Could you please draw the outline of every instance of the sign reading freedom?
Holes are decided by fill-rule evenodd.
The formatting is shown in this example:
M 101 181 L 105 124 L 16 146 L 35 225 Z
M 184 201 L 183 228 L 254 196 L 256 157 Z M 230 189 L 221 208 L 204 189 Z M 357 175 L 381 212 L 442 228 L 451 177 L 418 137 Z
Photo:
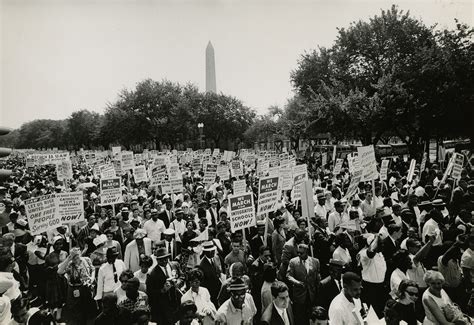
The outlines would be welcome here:
M 274 206 L 278 200 L 279 177 L 278 176 L 274 177 L 270 177 L 262 178 L 259 181 L 259 187 L 258 208 L 257 215 L 261 215 L 273 211 Z
M 246 193 L 239 195 L 233 195 L 229 196 L 230 208 L 230 215 L 231 231 L 234 232 L 238 230 L 254 226 L 256 225 L 255 213 L 254 206 L 253 197 L 253 193 Z

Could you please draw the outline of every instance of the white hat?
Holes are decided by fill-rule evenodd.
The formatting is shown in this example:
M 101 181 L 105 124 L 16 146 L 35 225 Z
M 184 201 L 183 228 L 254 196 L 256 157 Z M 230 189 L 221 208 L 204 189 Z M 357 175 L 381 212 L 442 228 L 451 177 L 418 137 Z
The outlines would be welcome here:
M 212 241 L 208 241 L 203 243 L 203 251 L 215 251 L 216 248 L 213 242 Z
M 164 230 L 163 234 L 166 235 L 173 235 L 175 234 L 175 230 L 171 229 L 172 228 L 168 228 Z
M 52 245 L 54 245 L 58 240 L 62 240 L 63 238 L 62 236 L 58 235 L 56 236 L 54 236 L 52 240 Z
M 105 243 L 107 240 L 107 236 L 104 234 L 102 234 L 100 235 L 95 238 L 94 237 L 93 243 L 96 247 L 100 246 L 100 245 Z
M 100 232 L 99 226 L 96 222 L 91 228 L 91 230 L 96 230 L 94 231 Z

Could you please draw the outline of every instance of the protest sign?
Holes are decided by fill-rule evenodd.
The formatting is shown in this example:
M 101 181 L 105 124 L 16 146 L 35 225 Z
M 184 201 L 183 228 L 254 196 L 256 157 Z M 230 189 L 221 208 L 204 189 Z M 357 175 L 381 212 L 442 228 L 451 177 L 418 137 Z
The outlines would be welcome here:
M 353 173 L 350 184 L 347 191 L 345 195 L 345 198 L 348 199 L 353 196 L 356 192 L 358 188 L 359 183 L 361 182 L 362 176 L 363 171 L 360 169 L 356 171 Z
M 202 165 L 201 163 L 201 159 L 200 158 L 196 158 L 192 160 L 192 165 L 191 163 L 193 171 L 197 171 L 196 172 L 200 170 Z
M 388 168 L 390 160 L 386 159 L 384 159 L 381 164 L 380 173 L 380 179 L 383 180 L 387 180 L 387 176 Z
M 325 166 L 327 163 L 327 152 L 322 152 L 321 154 L 321 158 L 322 166 Z
M 139 165 L 141 166 L 136 166 L 133 168 L 133 172 L 135 183 L 147 182 L 148 180 L 148 179 L 145 167 L 144 165 Z
M 276 204 L 279 198 L 279 177 L 272 176 L 268 177 L 259 179 L 259 186 L 258 205 L 257 216 L 262 215 L 269 212 L 272 212 L 275 204 Z
M 239 161 L 232 161 L 231 164 L 231 173 L 232 177 L 234 177 L 238 178 L 238 177 L 243 175 L 242 167 L 242 163 Z
M 421 174 L 425 169 L 428 155 L 425 151 L 423 154 L 423 156 L 420 167 L 420 176 Z
M 114 146 L 116 147 L 112 147 L 112 157 L 118 157 L 120 155 L 121 151 L 121 147 L 119 146 Z
M 156 186 L 161 185 L 163 179 L 166 177 L 167 173 L 167 169 L 165 165 L 160 165 L 162 166 L 156 166 L 152 168 L 151 175 L 151 180 L 150 185 L 152 186 Z
M 63 181 L 68 180 L 73 178 L 72 164 L 70 160 L 68 159 L 69 160 L 64 160 L 59 162 L 56 164 L 57 178 L 59 181 Z
M 121 180 L 120 176 L 115 178 L 105 179 L 101 179 L 100 182 L 101 195 L 100 196 L 101 201 L 101 205 L 112 205 L 120 203 L 123 203 L 122 193 L 121 186 Z
M 170 184 L 172 193 L 178 193 L 183 192 L 183 180 L 182 175 L 180 175 L 176 178 L 172 179 L 170 179 Z
M 134 156 L 133 152 L 129 151 L 125 151 L 121 152 L 121 166 L 124 171 L 127 171 L 131 169 L 135 166 Z
M 245 193 L 237 195 L 229 195 L 230 211 L 230 215 L 231 231 L 234 232 L 238 230 L 254 226 L 256 225 L 256 221 L 255 214 L 253 198 L 253 193 Z
M 217 176 L 219 177 L 221 181 L 227 180 L 230 178 L 229 169 L 227 165 L 218 165 L 217 170 Z
M 332 162 L 334 164 L 336 160 L 336 155 L 337 147 L 335 144 L 333 147 Z
M 246 187 L 247 187 L 245 178 L 244 180 L 238 180 L 233 182 L 233 193 L 234 195 L 238 195 L 242 194 L 246 192 Z
M 26 166 L 24 167 L 29 168 L 30 168 L 34 167 L 35 163 L 35 161 L 33 157 L 29 156 L 26 159 Z
M 378 173 L 376 163 L 374 147 L 372 144 L 368 146 L 362 146 L 357 148 L 360 166 L 363 172 L 362 179 L 365 181 L 375 180 L 378 176 Z
M 407 177 L 407 181 L 410 182 L 413 180 L 414 173 L 416 164 L 416 160 L 414 159 L 412 159 L 410 163 L 410 165 Z
M 259 159 L 257 166 L 257 176 L 259 177 L 263 177 L 267 175 L 269 171 L 269 161 L 260 161 Z
M 293 169 L 288 166 L 279 169 L 279 173 L 281 185 L 281 190 L 287 191 L 285 190 L 291 190 L 293 186 L 292 170 Z
M 62 152 L 58 153 L 44 153 L 32 154 L 31 157 L 35 161 L 35 165 L 39 165 L 56 164 L 64 160 L 69 160 L 70 158 L 69 152 Z
M 217 172 L 217 164 L 207 163 L 205 166 L 203 181 L 205 185 L 209 185 L 213 184 L 216 178 Z
M 461 178 L 461 174 L 463 166 L 464 161 L 464 157 L 462 154 L 458 153 L 454 153 L 453 156 L 453 163 L 452 172 L 451 176 L 455 179 L 459 181 Z
M 298 165 L 294 167 L 293 168 L 293 186 L 292 195 L 293 201 L 300 200 L 301 198 L 301 191 L 300 184 L 301 184 L 308 179 L 307 170 L 307 165 L 305 164 L 301 164 L 303 165 Z
M 76 223 L 84 220 L 84 205 L 83 200 L 84 200 L 82 191 L 76 192 L 57 193 L 55 196 L 56 204 L 56 211 L 57 215 L 60 219 L 62 224 L 76 224 Z
M 120 160 L 114 160 L 112 161 L 113 165 L 116 175 L 120 177 L 121 176 L 123 171 L 122 170 L 122 165 Z
M 170 180 L 168 175 L 167 174 L 162 178 L 161 183 L 161 193 L 164 194 L 171 194 L 173 193 L 173 189 L 171 184 L 171 180 Z
M 61 225 L 61 221 L 59 216 L 57 215 L 56 210 L 55 198 L 54 194 L 47 194 L 49 195 L 40 196 L 25 200 L 25 209 L 30 230 L 31 235 L 35 235 L 40 234 L 49 230 L 55 229 Z
M 335 176 L 339 174 L 341 171 L 343 163 L 343 159 L 337 158 L 339 159 L 336 159 L 333 171 L 333 175 Z
M 111 164 L 107 164 L 99 166 L 100 176 L 100 177 L 105 179 L 108 178 L 112 178 L 116 177 L 116 173 L 113 165 Z

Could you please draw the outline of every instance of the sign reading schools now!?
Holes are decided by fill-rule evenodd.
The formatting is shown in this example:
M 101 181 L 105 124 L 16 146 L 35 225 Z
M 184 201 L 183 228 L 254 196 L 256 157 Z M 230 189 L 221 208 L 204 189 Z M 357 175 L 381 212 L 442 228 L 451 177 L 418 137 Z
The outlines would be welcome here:
M 61 221 L 59 215 L 56 214 L 56 206 L 54 193 L 46 195 L 25 200 L 25 209 L 31 234 L 36 235 L 49 230 L 57 228 L 61 225 Z
M 234 232 L 238 230 L 254 226 L 256 225 L 256 221 L 255 214 L 253 198 L 253 193 L 246 193 L 238 195 L 229 195 L 230 211 L 230 215 L 231 231 Z
M 270 176 L 272 177 L 261 178 L 259 181 L 259 187 L 258 206 L 257 215 L 262 215 L 269 212 L 272 212 L 274 207 L 278 200 L 279 178 L 277 175 L 276 177 Z
M 100 179 L 101 197 L 101 205 L 107 205 L 114 204 L 123 203 L 123 200 L 121 190 L 121 178 L 117 177 L 116 178 L 104 179 Z

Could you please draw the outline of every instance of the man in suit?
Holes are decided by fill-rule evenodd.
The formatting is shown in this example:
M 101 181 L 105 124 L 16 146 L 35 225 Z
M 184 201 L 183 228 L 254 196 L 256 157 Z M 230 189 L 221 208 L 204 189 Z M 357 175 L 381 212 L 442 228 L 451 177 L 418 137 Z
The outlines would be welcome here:
M 140 269 L 140 261 L 143 256 L 150 256 L 152 253 L 152 240 L 148 238 L 145 238 L 146 234 L 146 231 L 142 229 L 137 229 L 134 233 L 134 240 L 132 241 L 126 246 L 124 256 L 124 261 L 126 268 L 132 270 L 134 273 Z
M 216 249 L 212 241 L 208 241 L 203 244 L 203 257 L 200 264 L 200 267 L 203 272 L 204 276 L 203 280 L 201 282 L 201 286 L 206 287 L 209 291 L 211 297 L 211 301 L 217 306 L 217 298 L 221 287 L 220 274 L 222 273 L 222 269 L 219 260 L 215 255 L 215 251 Z
M 250 244 L 252 255 L 256 260 L 259 256 L 259 250 L 261 246 L 267 246 L 271 251 L 271 238 L 269 234 L 268 233 L 266 238 L 264 238 L 265 234 L 265 220 L 260 220 L 258 221 L 257 222 L 257 234 L 251 239 Z
M 299 244 L 297 247 L 297 251 L 298 257 L 291 258 L 287 272 L 287 278 L 293 285 L 293 301 L 295 304 L 294 314 L 296 324 L 308 325 L 309 319 L 311 308 L 315 303 L 317 287 L 319 287 L 320 277 L 319 271 L 320 269 L 319 260 L 315 258 L 308 256 L 309 246 L 305 244 Z
M 281 263 L 278 276 L 280 280 L 286 279 L 286 275 L 289 263 L 292 258 L 297 257 L 297 248 L 298 244 L 303 243 L 306 237 L 306 231 L 298 227 L 295 232 L 295 236 L 288 240 L 284 245 L 282 254 L 281 259 Z
M 170 253 L 170 258 L 172 261 L 176 259 L 176 257 L 180 254 L 181 250 L 181 243 L 177 241 L 176 242 L 175 234 L 175 230 L 168 228 L 163 232 L 163 236 L 164 240 L 162 241 L 163 245 L 167 250 L 168 253 Z
M 328 266 L 329 273 L 330 275 L 321 281 L 320 287 L 318 291 L 317 305 L 322 307 L 326 310 L 328 310 L 331 302 L 340 292 L 342 288 L 341 276 L 344 266 L 344 262 L 338 260 L 330 259 Z
M 169 228 L 170 223 L 173 221 L 174 217 L 174 215 L 172 211 L 171 212 L 172 207 L 172 203 L 171 199 L 166 199 L 165 204 L 165 209 L 162 210 L 158 215 L 158 219 L 159 219 L 164 222 L 165 228 Z
M 177 320 L 177 312 L 180 305 L 180 295 L 177 289 L 178 284 L 176 278 L 173 274 L 172 269 L 169 264 L 169 255 L 164 247 L 160 247 L 155 252 L 157 264 L 150 273 L 147 278 L 146 283 L 147 292 L 149 303 L 151 310 L 151 320 L 156 323 L 166 325 L 173 325 Z
M 398 251 L 399 245 L 397 241 L 402 235 L 401 227 L 394 223 L 390 223 L 392 224 L 387 225 L 388 235 L 382 242 L 382 253 L 386 262 L 387 266 L 387 270 L 385 276 L 385 282 L 388 283 L 389 278 L 392 272 L 395 268 L 393 264 L 392 259 L 393 255 Z
M 218 218 L 219 217 L 218 212 L 218 200 L 214 198 L 212 198 L 209 202 L 210 206 L 208 210 L 206 212 L 206 217 L 208 221 L 208 224 L 214 228 L 215 228 L 218 221 L 219 221 Z
M 262 311 L 261 296 L 261 290 L 263 285 L 264 279 L 263 280 L 264 266 L 269 262 L 271 262 L 271 253 L 270 248 L 262 245 L 259 250 L 260 253 L 258 257 L 251 265 L 249 269 L 249 275 L 251 280 L 252 286 L 251 290 L 257 309 L 257 320 L 260 316 Z
M 261 319 L 261 325 L 292 325 L 296 324 L 293 317 L 293 313 L 291 304 L 289 296 L 288 288 L 284 282 L 278 281 L 274 281 L 271 286 L 271 292 L 273 300 L 272 304 L 269 305 L 263 313 Z

